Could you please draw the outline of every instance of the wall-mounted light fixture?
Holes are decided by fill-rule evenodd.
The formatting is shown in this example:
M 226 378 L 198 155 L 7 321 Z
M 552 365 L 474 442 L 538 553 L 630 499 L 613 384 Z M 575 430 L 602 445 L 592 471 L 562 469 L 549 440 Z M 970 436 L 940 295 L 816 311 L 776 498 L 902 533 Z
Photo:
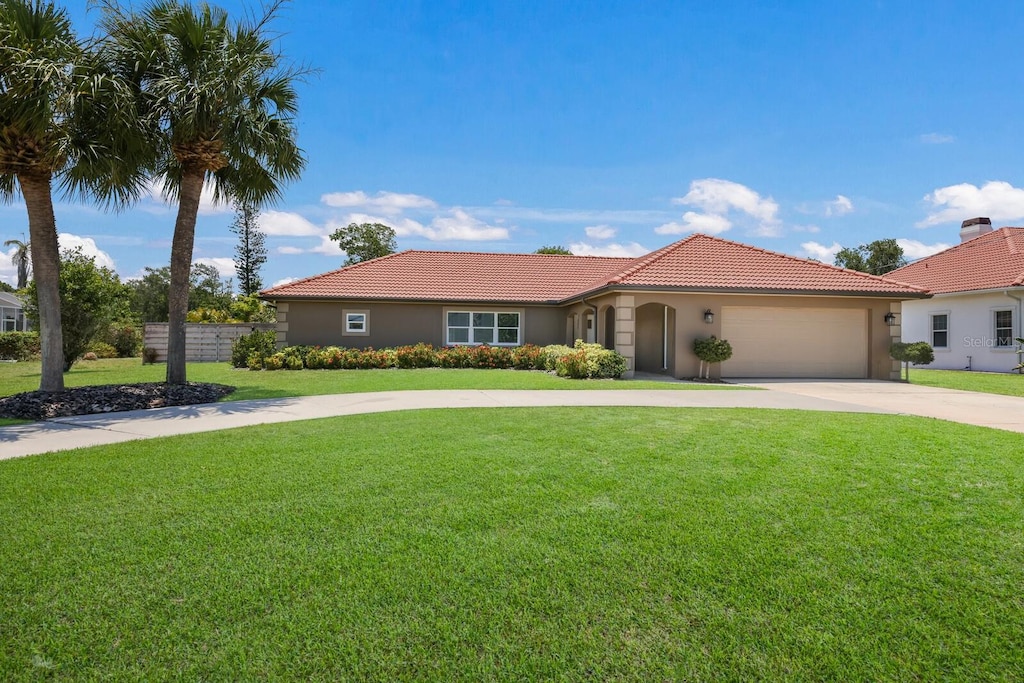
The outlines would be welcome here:
M 894 326 L 896 323 L 896 316 L 893 312 L 889 312 L 884 315 L 884 320 L 887 326 Z
M 704 323 L 711 324 L 714 322 L 714 314 L 711 309 L 706 309 L 703 314 Z

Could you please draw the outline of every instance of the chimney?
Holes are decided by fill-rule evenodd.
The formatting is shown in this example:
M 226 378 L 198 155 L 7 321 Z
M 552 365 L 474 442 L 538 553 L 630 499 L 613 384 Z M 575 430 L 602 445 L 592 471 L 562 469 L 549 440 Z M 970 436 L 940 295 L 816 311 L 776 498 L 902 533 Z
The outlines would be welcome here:
M 991 220 L 986 217 L 976 217 L 962 222 L 960 233 L 961 243 L 968 241 L 986 233 L 992 232 Z

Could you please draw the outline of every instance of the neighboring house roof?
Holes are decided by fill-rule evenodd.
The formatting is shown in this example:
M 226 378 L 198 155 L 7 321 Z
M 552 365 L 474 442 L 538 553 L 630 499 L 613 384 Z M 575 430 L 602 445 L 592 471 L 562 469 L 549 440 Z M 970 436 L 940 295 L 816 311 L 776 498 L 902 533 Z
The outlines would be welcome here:
M 454 252 L 405 251 L 290 283 L 260 292 L 266 298 L 492 301 L 560 303 L 608 289 L 634 289 L 669 288 L 696 291 L 740 291 L 744 292 L 885 295 L 924 297 L 925 289 L 882 278 L 701 234 L 696 234 L 637 259 L 577 256 Z
M 0 305 L 6 306 L 8 307 L 23 308 L 24 304 L 20 298 L 13 294 L 6 292 L 0 292 Z
M 893 271 L 886 276 L 929 289 L 934 294 L 964 292 L 1024 286 L 1024 227 L 1003 227 Z

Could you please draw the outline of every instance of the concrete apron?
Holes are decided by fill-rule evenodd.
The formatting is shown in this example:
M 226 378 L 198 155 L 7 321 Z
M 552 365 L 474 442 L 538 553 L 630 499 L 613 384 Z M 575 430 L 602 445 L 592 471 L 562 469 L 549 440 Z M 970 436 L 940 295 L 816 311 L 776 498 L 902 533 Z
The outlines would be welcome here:
M 300 397 L 229 402 L 52 419 L 47 421 L 0 428 L 0 459 L 148 438 L 178 435 L 280 422 L 390 411 L 442 408 L 593 406 L 700 408 L 764 408 L 826 411 L 888 413 L 887 409 L 867 407 L 843 400 L 828 400 L 772 391 L 738 390 L 569 390 L 510 391 L 492 390 L 409 391 Z
M 769 390 L 773 393 L 832 401 L 841 401 L 853 403 L 865 409 L 877 409 L 881 411 L 941 419 L 968 424 L 1024 433 L 1024 398 L 929 387 L 897 382 L 874 380 L 797 380 L 775 379 L 735 379 L 730 382 Z

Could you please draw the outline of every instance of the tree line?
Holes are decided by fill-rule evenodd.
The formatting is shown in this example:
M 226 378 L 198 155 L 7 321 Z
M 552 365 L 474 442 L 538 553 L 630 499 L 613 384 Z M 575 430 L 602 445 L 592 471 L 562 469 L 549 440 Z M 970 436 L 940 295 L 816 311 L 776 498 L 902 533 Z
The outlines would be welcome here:
M 42 359 L 40 390 L 63 390 L 64 351 L 60 297 L 60 257 L 53 207 L 54 192 L 112 209 L 124 208 L 142 196 L 154 180 L 161 184 L 165 195 L 177 203 L 168 271 L 169 343 L 166 382 L 179 385 L 186 381 L 184 337 L 189 298 L 193 248 L 200 196 L 205 182 L 213 186 L 214 200 L 254 208 L 279 200 L 284 184 L 297 179 L 306 162 L 296 138 L 297 82 L 305 72 L 286 63 L 268 29 L 284 0 L 267 4 L 262 14 L 233 22 L 222 9 L 175 0 L 156 0 L 141 8 L 120 6 L 115 0 L 99 0 L 99 35 L 86 41 L 76 34 L 64 8 L 41 0 L 0 0 L 0 200 L 11 201 L 20 194 L 27 210 Z

